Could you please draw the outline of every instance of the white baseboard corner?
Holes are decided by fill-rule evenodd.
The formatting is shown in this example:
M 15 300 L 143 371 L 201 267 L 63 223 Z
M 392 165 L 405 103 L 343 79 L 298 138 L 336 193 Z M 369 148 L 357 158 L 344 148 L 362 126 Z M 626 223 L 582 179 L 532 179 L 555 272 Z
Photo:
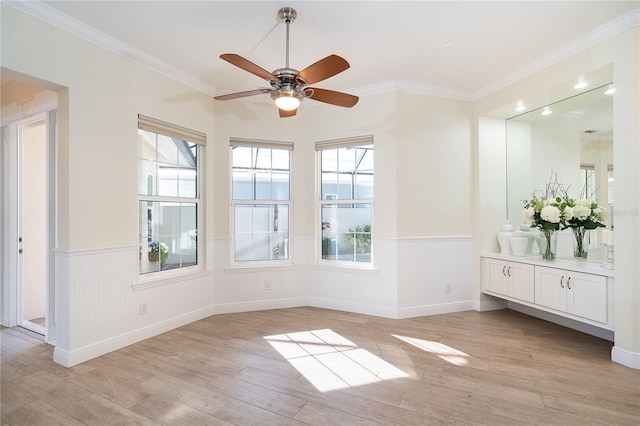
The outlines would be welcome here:
M 495 300 L 486 300 L 474 301 L 474 309 L 479 312 L 483 312 L 497 310 L 505 309 L 508 307 L 506 301 L 497 299 Z
M 614 346 L 611 352 L 611 359 L 612 361 L 633 369 L 640 369 L 640 353 L 636 353 Z

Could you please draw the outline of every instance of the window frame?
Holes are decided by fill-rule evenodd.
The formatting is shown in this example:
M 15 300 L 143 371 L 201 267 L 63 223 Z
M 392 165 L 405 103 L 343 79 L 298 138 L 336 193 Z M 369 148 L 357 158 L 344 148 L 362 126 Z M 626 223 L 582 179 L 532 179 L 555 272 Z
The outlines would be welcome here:
M 185 203 L 195 204 L 196 208 L 196 264 L 163 270 L 148 272 L 142 272 L 140 261 L 138 263 L 138 282 L 133 285 L 135 290 L 181 281 L 185 275 L 202 274 L 205 270 L 204 261 L 205 257 L 204 248 L 205 222 L 203 218 L 204 208 L 204 159 L 207 134 L 142 115 L 138 115 L 138 126 L 136 131 L 142 130 L 167 137 L 179 139 L 189 144 L 195 144 L 196 153 L 195 172 L 195 197 L 190 197 L 140 194 L 137 187 L 136 192 L 138 223 L 138 242 L 142 235 L 140 227 L 140 203 L 147 202 Z M 137 160 L 138 180 L 140 172 L 140 158 L 138 155 Z M 142 247 L 139 241 L 138 245 L 141 255 L 143 255 Z
M 375 262 L 374 253 L 374 228 L 375 182 L 375 158 L 374 139 L 373 135 L 367 135 L 350 138 L 339 139 L 315 142 L 316 160 L 316 197 L 315 246 L 315 257 L 317 265 L 343 268 L 373 270 Z M 356 205 L 358 204 L 366 204 L 370 205 L 370 261 L 366 262 L 362 262 L 353 260 L 340 260 L 323 258 L 322 248 L 323 240 L 323 228 L 322 220 L 323 206 L 332 205 Z M 330 199 L 322 200 L 322 151 L 352 147 L 357 148 L 369 147 L 370 146 L 374 153 L 373 180 L 373 196 L 370 198 Z
M 252 139 L 230 138 L 229 147 L 230 180 L 229 181 L 230 206 L 229 215 L 230 226 L 229 263 L 231 268 L 241 269 L 246 268 L 256 269 L 266 267 L 279 267 L 293 265 L 294 261 L 293 259 L 294 245 L 292 236 L 293 224 L 293 200 L 294 146 L 293 142 L 287 142 Z M 234 183 L 233 147 L 256 148 L 260 148 L 272 150 L 285 150 L 289 151 L 289 167 L 288 172 L 289 196 L 287 200 L 274 200 L 255 199 L 234 199 L 233 187 Z M 264 206 L 287 205 L 288 211 L 288 219 L 287 223 L 288 229 L 288 243 L 287 258 L 262 260 L 236 260 L 235 252 L 236 250 L 236 206 Z

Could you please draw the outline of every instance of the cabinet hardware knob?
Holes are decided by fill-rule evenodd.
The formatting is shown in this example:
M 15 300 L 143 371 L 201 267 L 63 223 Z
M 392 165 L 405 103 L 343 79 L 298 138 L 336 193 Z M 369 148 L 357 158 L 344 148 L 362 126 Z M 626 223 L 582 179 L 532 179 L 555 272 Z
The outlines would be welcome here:
M 510 271 L 511 269 L 510 265 L 507 270 L 507 276 L 511 277 Z
M 571 289 L 570 284 L 571 277 L 570 276 L 567 280 L 567 288 L 570 290 Z
M 507 266 L 505 264 L 503 267 L 503 275 L 506 276 L 506 272 L 505 271 Z
M 564 283 L 564 274 L 561 278 L 560 282 L 561 288 L 564 288 L 563 281 Z
M 24 253 L 23 252 L 23 249 L 19 249 L 18 252 L 20 254 Z

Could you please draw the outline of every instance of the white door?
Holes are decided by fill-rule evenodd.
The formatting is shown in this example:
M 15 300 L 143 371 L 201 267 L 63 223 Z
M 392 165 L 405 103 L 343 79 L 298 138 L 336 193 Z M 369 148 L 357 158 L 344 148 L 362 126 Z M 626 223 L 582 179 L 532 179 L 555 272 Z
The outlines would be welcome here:
M 48 245 L 47 218 L 48 214 L 47 173 L 47 115 L 39 115 L 17 125 L 18 161 L 18 209 L 17 213 L 18 225 L 18 311 L 18 325 L 43 335 L 45 335 L 48 264 Z

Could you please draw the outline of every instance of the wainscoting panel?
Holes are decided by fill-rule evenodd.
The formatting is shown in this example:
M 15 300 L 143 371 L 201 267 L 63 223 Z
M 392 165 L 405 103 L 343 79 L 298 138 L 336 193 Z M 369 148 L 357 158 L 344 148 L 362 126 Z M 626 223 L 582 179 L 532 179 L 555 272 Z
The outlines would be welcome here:
M 204 271 L 191 275 L 184 275 L 181 279 L 167 284 L 135 291 L 133 286 L 138 280 L 138 246 L 90 250 L 56 251 L 57 318 L 58 336 L 53 360 L 63 365 L 71 366 L 135 342 L 202 318 L 211 315 L 213 300 L 213 285 L 212 274 Z
M 344 267 L 336 267 L 323 264 L 311 267 L 311 273 L 308 279 L 307 294 L 310 306 L 374 315 L 390 318 L 397 318 L 397 292 L 396 239 L 376 239 L 372 240 L 373 256 L 373 269 L 363 269 Z
M 476 275 L 473 270 L 474 260 L 474 238 L 462 236 L 446 237 L 405 238 L 397 240 L 398 262 L 398 317 L 403 318 L 454 312 L 474 309 L 474 294 Z
M 296 306 L 304 306 L 304 285 L 307 269 L 304 264 L 299 264 L 299 252 L 304 244 L 294 237 L 290 252 L 291 262 L 264 266 L 254 265 L 247 266 L 237 265 L 231 265 L 231 255 L 230 238 L 213 239 L 213 260 L 215 281 L 213 297 L 216 311 L 221 313 L 282 308 Z
M 57 316 L 58 338 L 53 360 L 63 365 L 71 366 L 150 337 L 214 314 L 305 306 L 311 306 L 393 318 L 403 318 L 473 309 L 473 238 L 467 237 L 405 239 L 382 238 L 373 240 L 373 268 L 363 269 L 315 264 L 314 236 L 302 236 L 293 238 L 291 263 L 256 267 L 235 267 L 230 264 L 230 242 L 229 238 L 207 239 L 204 269 L 170 279 L 141 284 L 138 275 L 138 246 L 90 250 L 56 251 Z

